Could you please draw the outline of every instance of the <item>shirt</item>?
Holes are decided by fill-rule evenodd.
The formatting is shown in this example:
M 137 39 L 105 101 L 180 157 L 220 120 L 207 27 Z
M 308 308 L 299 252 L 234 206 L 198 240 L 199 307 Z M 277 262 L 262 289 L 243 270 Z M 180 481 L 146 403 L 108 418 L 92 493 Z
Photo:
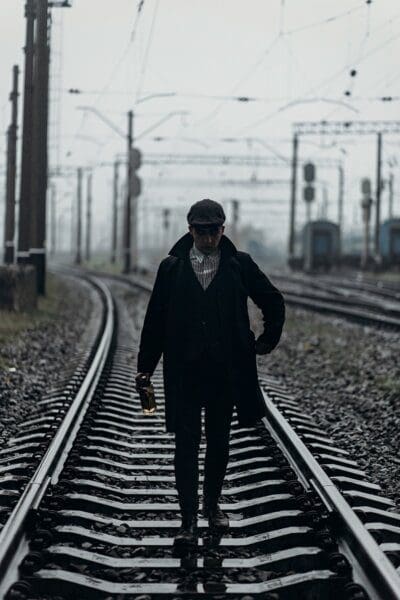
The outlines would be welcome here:
M 203 253 L 193 244 L 189 254 L 192 267 L 199 282 L 204 290 L 207 288 L 213 279 L 218 269 L 220 260 L 220 250 L 219 248 L 211 254 L 207 255 Z

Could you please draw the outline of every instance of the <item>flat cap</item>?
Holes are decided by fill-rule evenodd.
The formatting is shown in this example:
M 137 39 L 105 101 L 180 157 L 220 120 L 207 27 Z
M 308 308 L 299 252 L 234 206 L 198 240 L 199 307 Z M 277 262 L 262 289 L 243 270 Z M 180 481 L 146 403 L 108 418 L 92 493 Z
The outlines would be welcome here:
M 192 205 L 188 213 L 187 218 L 189 225 L 200 225 L 204 226 L 211 225 L 222 225 L 224 222 L 226 217 L 222 207 L 219 203 L 209 199 L 203 199 Z

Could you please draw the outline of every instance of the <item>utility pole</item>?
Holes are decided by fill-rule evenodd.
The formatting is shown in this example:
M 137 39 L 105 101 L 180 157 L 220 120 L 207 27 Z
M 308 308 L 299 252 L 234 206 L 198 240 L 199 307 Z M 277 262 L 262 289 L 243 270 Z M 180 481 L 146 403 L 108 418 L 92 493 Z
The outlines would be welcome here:
M 344 187 L 344 172 L 343 165 L 339 165 L 338 170 L 339 177 L 338 186 L 338 222 L 340 234 L 342 232 L 343 222 L 343 209 Z
M 374 246 L 374 250 L 375 256 L 379 262 L 380 258 L 380 212 L 381 190 L 382 186 L 381 173 L 382 151 L 382 133 L 378 131 L 377 138 L 377 164 L 376 187 L 376 196 L 375 219 L 375 227 Z
M 133 135 L 133 111 L 128 111 L 128 118 L 127 149 L 127 174 L 126 197 L 125 210 L 123 228 L 123 273 L 129 273 L 131 269 L 131 212 L 132 190 L 132 176 L 133 172 L 132 165 Z
M 81 241 L 82 219 L 82 168 L 78 168 L 77 173 L 77 213 L 76 236 L 76 247 L 75 264 L 80 265 L 81 263 Z
M 388 215 L 389 219 L 393 219 L 393 210 L 394 190 L 394 177 L 392 171 L 389 176 L 388 186 L 389 188 L 389 202 Z
M 50 200 L 50 255 L 54 256 L 56 252 L 56 244 L 57 234 L 56 230 L 57 226 L 56 209 L 56 186 L 53 181 L 50 186 L 51 193 Z
M 12 114 L 11 123 L 7 132 L 7 163 L 6 186 L 6 203 L 5 226 L 5 235 L 4 262 L 11 265 L 14 261 L 15 214 L 15 196 L 16 174 L 17 144 L 18 112 L 18 86 L 19 70 L 18 66 L 13 66 L 13 85 L 10 97 L 12 105 Z
M 166 208 L 162 210 L 163 219 L 164 241 L 164 245 L 168 250 L 169 238 L 170 222 L 171 210 L 168 208 Z
M 114 163 L 113 193 L 112 218 L 112 237 L 111 258 L 111 262 L 113 265 L 116 261 L 117 247 L 117 238 L 118 216 L 118 208 L 119 186 L 119 167 L 120 163 L 117 159 Z
M 90 171 L 87 178 L 87 189 L 86 222 L 86 246 L 85 259 L 87 262 L 90 260 L 91 252 L 91 232 L 92 210 L 92 174 Z
M 132 237 L 131 241 L 132 259 L 132 270 L 137 271 L 139 265 L 138 244 L 138 218 L 139 214 L 138 207 L 138 198 L 141 193 L 141 181 L 135 172 L 141 167 L 141 154 L 139 150 L 135 148 L 132 148 L 130 162 L 131 171 L 130 188 L 132 207 L 132 213 L 131 217 L 132 221 Z
M 69 240 L 69 244 L 70 254 L 71 260 L 73 260 L 74 253 L 76 253 L 75 243 L 76 241 L 76 231 L 75 227 L 74 210 L 74 202 L 75 198 L 74 194 L 71 194 L 71 204 L 69 208 L 70 224 Z
M 364 178 L 361 183 L 361 189 L 363 197 L 361 201 L 362 214 L 364 227 L 363 234 L 363 246 L 361 258 L 361 269 L 368 269 L 370 249 L 369 251 L 370 241 L 370 222 L 372 201 L 371 196 L 371 184 L 369 178 Z
M 289 243 L 289 260 L 294 257 L 295 243 L 295 220 L 296 204 L 297 182 L 297 173 L 298 151 L 298 134 L 294 133 L 293 138 L 292 163 L 291 190 L 290 220 Z
M 37 0 L 37 18 L 35 48 L 34 86 L 33 101 L 33 130 L 32 153 L 31 192 L 32 203 L 31 210 L 30 260 L 36 268 L 37 291 L 41 295 L 45 295 L 46 273 L 46 258 L 45 249 L 46 227 L 47 166 L 48 104 L 49 70 L 48 12 L 48 0 Z
M 239 201 L 236 199 L 232 199 L 232 234 L 233 242 L 236 246 L 238 243 L 238 233 L 239 211 Z
M 328 216 L 328 210 L 329 200 L 328 189 L 326 184 L 324 184 L 322 188 L 322 196 L 321 211 L 321 215 L 323 220 L 327 220 Z
M 344 169 L 341 163 L 338 168 L 339 177 L 338 186 L 338 224 L 339 230 L 338 253 L 340 257 L 342 251 L 343 229 L 343 211 L 344 189 Z
M 18 243 L 17 258 L 19 264 L 29 263 L 30 235 L 30 230 L 31 180 L 31 173 L 32 121 L 33 99 L 33 80 L 34 46 L 35 4 L 35 0 L 27 0 L 25 7 L 26 29 L 24 72 L 23 128 L 22 135 L 21 169 L 20 186 L 19 220 L 18 223 Z
M 120 232 L 122 227 L 122 235 L 119 236 L 120 240 L 119 242 L 118 253 L 120 257 L 122 264 L 122 273 L 124 268 L 124 255 L 125 257 L 124 248 L 124 212 L 126 208 L 125 204 L 126 202 L 127 185 L 126 178 L 123 178 L 123 180 L 120 184 L 119 191 L 120 204 L 119 205 L 119 214 L 122 215 L 120 227 Z

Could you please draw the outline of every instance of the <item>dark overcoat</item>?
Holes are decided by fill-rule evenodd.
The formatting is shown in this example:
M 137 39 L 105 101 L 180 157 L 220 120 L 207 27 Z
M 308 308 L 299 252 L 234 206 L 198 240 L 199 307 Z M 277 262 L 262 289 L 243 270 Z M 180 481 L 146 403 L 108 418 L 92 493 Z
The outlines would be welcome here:
M 258 383 L 255 348 L 255 337 L 250 327 L 247 302 L 249 296 L 262 311 L 265 331 L 259 338 L 272 350 L 279 341 L 285 317 L 283 297 L 247 253 L 238 251 L 227 237 L 223 236 L 220 243 L 221 257 L 216 284 L 218 309 L 221 328 L 224 365 L 228 386 L 238 413 L 238 419 L 241 426 L 253 426 L 265 413 L 263 397 Z M 185 358 L 183 354 L 185 330 L 188 326 L 187 313 L 191 299 L 189 294 L 187 262 L 194 238 L 188 233 L 173 246 L 168 257 L 161 262 L 148 306 L 141 335 L 140 348 L 138 359 L 138 372 L 153 374 L 162 354 L 163 366 L 167 431 L 174 431 L 176 412 L 182 399 L 182 369 Z

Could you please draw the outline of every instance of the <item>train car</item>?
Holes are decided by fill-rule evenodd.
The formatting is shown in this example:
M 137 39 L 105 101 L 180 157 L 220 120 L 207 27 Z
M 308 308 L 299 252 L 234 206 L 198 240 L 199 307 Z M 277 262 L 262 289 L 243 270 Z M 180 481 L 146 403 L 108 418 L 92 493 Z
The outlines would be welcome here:
M 307 271 L 320 270 L 320 269 L 327 270 L 338 264 L 340 256 L 340 229 L 338 225 L 329 221 L 321 220 L 308 222 L 303 228 L 302 237 L 302 245 L 303 269 Z
M 392 218 L 382 223 L 380 230 L 380 252 L 383 265 L 388 266 L 400 266 L 400 218 Z

